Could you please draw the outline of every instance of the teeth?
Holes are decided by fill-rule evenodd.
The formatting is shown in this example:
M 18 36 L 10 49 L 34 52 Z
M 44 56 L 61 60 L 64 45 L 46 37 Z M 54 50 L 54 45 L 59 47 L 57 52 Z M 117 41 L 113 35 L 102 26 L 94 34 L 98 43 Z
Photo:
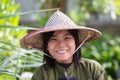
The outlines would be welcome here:
M 55 52 L 57 52 L 59 54 L 65 53 L 69 50 L 60 50 Z

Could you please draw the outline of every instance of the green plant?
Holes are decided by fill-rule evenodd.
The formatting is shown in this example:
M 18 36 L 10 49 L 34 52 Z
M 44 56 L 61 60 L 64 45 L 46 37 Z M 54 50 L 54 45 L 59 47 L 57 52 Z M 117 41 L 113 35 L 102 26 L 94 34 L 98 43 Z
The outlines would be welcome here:
M 83 48 L 83 57 L 84 57 L 88 58 L 93 59 L 101 63 L 105 69 L 107 73 L 107 75 L 112 77 L 112 79 L 116 79 L 117 78 L 116 74 L 119 68 L 120 64 L 120 45 L 119 47 L 120 43 L 120 37 L 118 36 L 114 36 L 110 35 L 107 33 L 103 33 L 103 37 L 97 40 L 90 43 L 86 46 Z
M 24 30 L 21 31 L 18 27 L 18 29 L 16 29 L 18 25 L 19 21 L 19 16 L 15 16 L 20 12 L 16 9 L 18 9 L 19 5 L 14 3 L 14 0 L 1 0 L 0 3 L 0 80 L 5 80 L 9 77 L 11 77 L 10 79 L 12 80 L 16 76 L 14 72 L 15 71 L 13 67 L 15 66 L 11 64 L 14 64 L 11 62 L 15 62 L 11 59 L 9 58 L 12 57 L 12 56 L 17 54 L 15 47 L 12 46 L 17 45 L 19 45 L 18 42 L 20 38 L 26 31 Z M 10 27 L 11 26 L 13 27 Z M 12 70 L 14 71 L 11 71 Z
M 70 1 L 74 4 L 74 8 L 73 6 L 74 9 L 72 9 L 69 11 L 69 15 L 75 22 L 76 23 L 82 25 L 86 25 L 85 20 L 89 18 L 90 16 L 94 15 L 98 16 L 100 14 L 104 15 L 108 14 L 111 18 L 112 19 L 114 19 L 114 21 L 117 17 L 117 15 L 120 15 L 120 1 L 118 0 L 84 0 L 72 1 L 72 0 Z

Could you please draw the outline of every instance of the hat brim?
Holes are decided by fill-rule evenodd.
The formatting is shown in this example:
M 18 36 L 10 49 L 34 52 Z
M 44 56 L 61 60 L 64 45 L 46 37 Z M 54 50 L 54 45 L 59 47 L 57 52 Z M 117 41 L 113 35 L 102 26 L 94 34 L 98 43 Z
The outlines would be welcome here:
M 87 27 L 81 26 L 57 26 L 53 27 L 49 27 L 41 29 L 39 29 L 35 31 L 33 31 L 25 35 L 20 41 L 21 46 L 25 48 L 28 48 L 30 46 L 33 48 L 40 50 L 44 49 L 43 48 L 42 46 L 43 42 L 42 39 L 43 41 L 42 37 L 42 34 L 45 33 L 54 31 L 63 30 L 78 30 L 79 40 L 81 43 L 88 35 L 88 31 L 90 33 L 90 37 L 88 38 L 86 42 L 88 42 L 96 39 L 100 37 L 101 36 L 101 32 L 95 29 Z

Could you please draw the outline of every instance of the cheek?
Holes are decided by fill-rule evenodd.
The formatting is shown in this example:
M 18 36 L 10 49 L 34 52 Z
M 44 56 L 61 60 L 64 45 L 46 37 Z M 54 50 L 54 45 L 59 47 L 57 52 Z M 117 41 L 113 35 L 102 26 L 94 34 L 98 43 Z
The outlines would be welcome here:
M 71 41 L 73 42 L 68 43 L 70 46 L 71 47 L 74 49 L 76 48 L 75 41 Z
M 47 50 L 50 52 L 54 49 L 55 45 L 51 43 L 48 43 Z
M 75 43 L 70 45 L 72 46 L 71 47 L 74 52 L 76 48 Z

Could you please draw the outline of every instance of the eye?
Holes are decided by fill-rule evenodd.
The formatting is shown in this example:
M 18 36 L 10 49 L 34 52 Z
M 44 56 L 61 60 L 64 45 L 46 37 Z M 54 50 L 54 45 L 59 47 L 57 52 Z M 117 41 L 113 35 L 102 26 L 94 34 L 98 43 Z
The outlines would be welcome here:
M 65 37 L 65 39 L 72 39 L 69 37 Z
M 53 37 L 52 37 L 48 40 L 51 41 L 56 41 L 57 39 Z
M 66 35 L 65 40 L 69 40 L 72 39 L 72 36 L 67 36 Z

